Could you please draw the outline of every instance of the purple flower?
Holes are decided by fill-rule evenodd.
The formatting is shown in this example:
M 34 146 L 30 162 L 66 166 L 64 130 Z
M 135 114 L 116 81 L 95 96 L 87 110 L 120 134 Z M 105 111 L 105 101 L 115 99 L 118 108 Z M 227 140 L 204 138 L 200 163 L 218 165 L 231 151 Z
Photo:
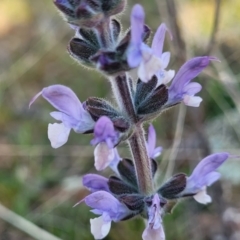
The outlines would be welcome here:
M 110 230 L 112 221 L 117 222 L 123 219 L 127 216 L 129 215 L 130 211 L 128 208 L 113 196 L 109 193 L 105 191 L 97 191 L 87 196 L 84 200 L 87 205 L 92 208 L 93 208 L 92 212 L 98 215 L 102 215 L 100 217 L 92 219 L 90 219 L 91 228 L 91 232 L 93 235 L 95 239 L 102 239 L 107 236 Z
M 175 71 L 171 70 L 167 71 L 164 69 L 168 66 L 170 59 L 170 53 L 168 52 L 162 53 L 165 35 L 168 30 L 165 24 L 161 24 L 154 36 L 151 48 L 142 41 L 142 37 L 143 31 L 145 14 L 141 5 L 135 5 L 132 11 L 131 18 L 131 40 L 128 55 L 128 63 L 130 67 L 134 68 L 139 66 L 138 71 L 138 75 L 141 80 L 145 82 L 149 81 L 155 74 L 158 79 L 158 86 L 161 84 L 166 84 L 170 82 L 175 75 Z M 180 69 L 174 79 L 169 89 L 168 106 L 176 104 L 183 101 L 186 105 L 196 107 L 200 105 L 202 98 L 193 96 L 201 90 L 201 85 L 197 83 L 190 83 L 191 80 L 197 76 L 207 67 L 211 60 L 218 60 L 214 57 L 210 57 L 206 56 L 204 57 L 196 57 L 186 62 Z
M 162 224 L 161 212 L 160 203 L 160 199 L 157 193 L 153 197 L 151 205 L 148 209 L 148 224 L 144 231 L 142 236 L 143 240 L 165 240 L 165 235 Z
M 225 152 L 221 153 L 218 153 L 210 155 L 202 160 L 196 167 L 190 177 L 187 178 L 187 184 L 185 190 L 179 195 L 184 196 L 193 195 L 194 199 L 199 202 L 203 204 L 206 204 L 211 202 L 211 198 L 206 192 L 206 188 L 211 185 L 215 182 L 220 178 L 220 173 L 216 172 L 217 168 L 218 168 L 226 161 L 229 156 L 229 154 Z
M 95 162 L 95 166 L 98 171 L 100 171 L 104 169 L 111 163 L 115 160 L 117 161 L 117 157 L 116 155 L 117 153 L 114 147 L 119 141 L 119 134 L 116 130 L 115 132 L 114 126 L 112 122 L 108 117 L 104 116 L 102 116 L 96 123 L 94 129 L 94 138 L 91 142 L 92 145 L 97 145 L 94 151 Z
M 171 85 L 169 89 L 169 93 L 167 105 L 173 105 L 182 101 L 187 105 L 190 106 L 197 107 L 199 106 L 201 101 L 202 101 L 202 98 L 195 96 L 194 95 L 200 91 L 202 87 L 199 83 L 190 83 L 190 81 L 196 77 L 209 65 L 210 61 L 214 60 L 218 60 L 214 57 L 205 56 L 203 57 L 196 57 L 186 62 L 180 69 L 173 80 Z
M 108 181 L 108 179 L 102 176 L 95 174 L 87 174 L 83 176 L 83 184 L 88 190 L 92 192 L 101 191 L 105 191 L 109 192 Z
M 144 215 L 148 216 L 148 224 L 142 235 L 143 240 L 164 240 L 165 236 L 164 231 L 162 225 L 162 220 L 161 216 L 163 213 L 161 208 L 160 199 L 158 193 L 150 197 L 146 197 L 144 201 L 145 207 L 142 204 L 143 199 L 140 195 L 132 194 L 129 195 L 121 194 L 118 196 L 113 196 L 109 189 L 101 191 L 102 190 L 94 192 L 97 188 L 101 189 L 104 184 L 105 186 L 105 179 L 101 179 L 100 176 L 89 176 L 89 173 L 84 180 L 84 186 L 87 181 L 87 188 L 93 189 L 93 193 L 84 198 L 83 200 L 76 204 L 76 205 L 84 201 L 87 205 L 93 209 L 92 212 L 101 216 L 90 220 L 91 228 L 91 232 L 95 239 L 101 239 L 107 236 L 110 230 L 111 224 L 112 221 L 117 222 L 130 218 L 142 212 Z M 137 209 L 138 205 L 141 209 L 139 212 Z M 121 198 L 120 202 L 117 198 Z M 99 183 L 96 182 L 99 180 Z
M 131 68 L 134 68 L 139 66 L 138 71 L 138 75 L 141 80 L 145 82 L 149 81 L 154 74 L 158 77 L 159 85 L 163 83 L 168 83 L 174 76 L 175 72 L 171 70 L 166 72 L 165 68 L 167 67 L 170 60 L 170 52 L 162 53 L 163 45 L 166 31 L 168 30 L 165 24 L 161 24 L 158 29 L 154 37 L 152 44 L 152 49 L 142 41 L 142 37 L 144 30 L 144 21 L 145 15 L 144 10 L 141 5 L 138 4 L 133 7 L 131 17 L 131 40 L 129 49 L 128 54 L 128 63 Z
M 96 239 L 101 239 L 105 237 L 110 230 L 111 224 L 112 221 L 116 222 L 131 218 L 139 214 L 148 218 L 148 223 L 142 235 L 143 240 L 165 240 L 165 235 L 162 223 L 162 217 L 167 209 L 166 205 L 168 201 L 166 196 L 172 196 L 168 199 L 176 199 L 180 197 L 192 196 L 201 203 L 208 203 L 211 199 L 206 193 L 206 187 L 209 186 L 219 179 L 220 174 L 215 171 L 220 165 L 224 163 L 229 156 L 229 153 L 220 153 L 216 154 L 212 154 L 201 161 L 197 166 L 190 177 L 188 177 L 184 174 L 178 174 L 165 184 L 161 191 L 150 196 L 142 195 L 139 191 L 134 177 L 135 176 L 135 170 L 131 168 L 130 160 L 123 159 L 118 165 L 119 173 L 119 177 L 112 176 L 108 179 L 94 174 L 88 174 L 83 177 L 83 185 L 87 187 L 92 193 L 77 204 L 84 202 L 93 209 L 92 212 L 101 216 L 90 220 L 92 233 Z M 184 186 L 184 190 L 180 193 L 182 186 Z M 131 170 L 134 174 L 130 174 Z M 181 184 L 182 180 L 184 184 Z M 176 196 L 173 196 L 175 192 Z
M 149 127 L 148 131 L 148 135 L 147 146 L 148 156 L 153 159 L 154 159 L 159 156 L 160 156 L 162 149 L 162 147 L 156 147 L 156 133 L 154 128 L 152 124 Z
M 53 85 L 42 89 L 43 90 L 36 95 L 35 94 L 34 98 L 30 101 L 29 108 L 35 100 L 41 95 L 54 107 L 59 111 L 55 112 L 51 112 L 50 115 L 55 119 L 63 123 L 56 123 L 48 125 L 48 137 L 50 141 L 53 148 L 57 148 L 62 146 L 67 142 L 71 129 L 78 133 L 83 133 L 89 131 L 93 129 L 95 123 L 92 119 L 89 113 L 85 111 L 81 103 L 74 92 L 69 88 L 65 86 L 61 85 Z
M 91 142 L 92 145 L 96 145 L 102 142 L 105 142 L 108 147 L 108 148 L 112 148 L 118 143 L 119 139 L 119 133 L 115 131 L 114 126 L 112 122 L 108 117 L 104 116 L 103 116 L 99 118 L 99 119 L 96 123 L 94 129 L 94 138 Z
M 118 165 L 118 171 L 119 169 L 118 177 L 112 176 L 108 179 L 95 174 L 88 174 L 83 177 L 83 185 L 87 187 L 92 193 L 78 203 L 76 205 L 84 201 L 89 207 L 93 208 L 92 212 L 101 216 L 97 218 L 90 220 L 91 224 L 91 231 L 95 238 L 96 239 L 102 239 L 108 234 L 111 224 L 111 220 L 116 222 L 131 218 L 139 214 L 148 217 L 148 225 L 143 234 L 143 240 L 150 240 L 165 239 L 162 224 L 161 214 L 163 214 L 162 207 L 166 205 L 166 200 L 160 197 L 157 193 L 150 196 L 145 196 L 139 192 L 136 180 L 136 176 L 132 161 L 128 159 L 122 160 Z

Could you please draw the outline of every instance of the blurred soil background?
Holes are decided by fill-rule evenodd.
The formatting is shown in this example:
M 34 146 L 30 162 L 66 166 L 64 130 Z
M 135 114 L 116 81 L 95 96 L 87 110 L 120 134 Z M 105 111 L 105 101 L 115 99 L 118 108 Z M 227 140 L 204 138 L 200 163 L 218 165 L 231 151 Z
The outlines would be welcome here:
M 63 84 L 72 88 L 82 101 L 91 96 L 106 97 L 111 98 L 110 87 L 105 77 L 96 72 L 83 68 L 70 58 L 66 50 L 68 42 L 74 33 L 62 19 L 50 0 L 37 1 L 27 0 L 0 0 L 0 240 L 56 239 L 71 240 L 91 240 L 89 219 L 94 216 L 84 204 L 74 207 L 71 207 L 89 192 L 83 189 L 81 183 L 81 176 L 88 172 L 95 172 L 93 165 L 93 147 L 89 144 L 91 136 L 79 135 L 72 132 L 67 144 L 58 149 L 52 149 L 47 136 L 47 124 L 54 121 L 48 114 L 53 108 L 40 97 L 29 110 L 28 105 L 30 99 L 44 87 L 54 84 Z M 169 69 L 177 70 L 185 60 L 198 55 L 210 54 L 219 58 L 221 63 L 213 62 L 197 80 L 203 85 L 203 90 L 199 94 L 204 100 L 199 108 L 178 106 L 163 114 L 154 123 L 158 136 L 158 144 L 164 148 L 162 155 L 158 157 L 159 169 L 156 180 L 159 183 L 174 173 L 183 172 L 189 173 L 203 157 L 213 152 L 224 151 L 239 155 L 240 133 L 240 0 L 153 0 L 151 1 L 139 1 L 145 8 L 147 17 L 146 22 L 154 32 L 163 20 L 171 30 L 174 37 L 172 42 L 167 35 L 164 49 L 172 53 Z M 221 169 L 222 179 L 210 188 L 209 192 L 213 199 L 213 203 L 206 206 L 201 205 L 191 199 L 181 202 L 174 210 L 173 214 L 166 216 L 164 222 L 167 240 L 240 240 L 240 159 L 230 159 Z M 139 240 L 145 225 L 141 219 L 136 219 L 130 221 L 114 224 L 106 240 Z M 131 8 L 137 1 L 131 0 L 121 17 L 124 28 L 128 28 Z M 119 149 L 122 157 L 129 156 L 128 147 L 123 143 Z M 35 230 L 35 225 L 53 235 L 45 238 L 40 229 Z M 101 174 L 108 176 L 112 173 L 108 170 Z M 29 221 L 24 225 L 25 220 Z

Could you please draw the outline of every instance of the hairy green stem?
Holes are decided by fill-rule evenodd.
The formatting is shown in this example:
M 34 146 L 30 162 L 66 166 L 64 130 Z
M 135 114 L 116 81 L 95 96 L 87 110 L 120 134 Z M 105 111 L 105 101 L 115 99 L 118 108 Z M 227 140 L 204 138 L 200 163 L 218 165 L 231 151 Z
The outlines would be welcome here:
M 128 140 L 134 162 L 136 173 L 137 175 L 138 185 L 140 192 L 146 195 L 150 195 L 154 190 L 151 165 L 151 160 L 148 156 L 146 146 L 145 136 L 144 131 L 141 124 L 138 123 L 138 118 L 135 112 L 133 101 L 133 97 L 131 93 L 130 87 L 130 83 L 128 81 L 126 74 L 121 75 L 111 79 L 112 86 L 115 97 L 121 110 L 126 113 L 131 120 L 134 125 L 134 132 Z
M 138 122 L 138 118 L 135 112 L 132 95 L 130 89 L 127 76 L 124 74 L 121 75 L 111 79 L 113 93 L 116 99 L 119 106 L 120 110 L 124 112 L 128 115 L 132 122 L 136 123 Z
M 131 151 L 133 157 L 138 181 L 138 185 L 140 192 L 146 195 L 150 195 L 154 192 L 154 188 L 153 184 L 152 173 L 151 160 L 148 156 L 146 146 L 144 132 L 142 126 L 137 126 L 135 131 L 133 135 L 128 140 Z

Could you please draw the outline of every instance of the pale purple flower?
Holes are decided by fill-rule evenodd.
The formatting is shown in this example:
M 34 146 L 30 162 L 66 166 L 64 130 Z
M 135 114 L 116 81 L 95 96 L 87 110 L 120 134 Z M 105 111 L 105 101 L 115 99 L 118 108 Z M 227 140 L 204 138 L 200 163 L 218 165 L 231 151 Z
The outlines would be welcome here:
M 165 24 L 161 24 L 158 29 L 154 37 L 151 48 L 146 44 L 142 41 L 142 37 L 144 30 L 144 21 L 145 15 L 143 7 L 138 4 L 133 7 L 131 17 L 131 39 L 130 46 L 128 52 L 128 63 L 131 68 L 134 68 L 139 66 L 138 71 L 138 75 L 141 80 L 145 82 L 149 81 L 154 74 L 158 77 L 159 85 L 163 83 L 165 84 L 169 82 L 173 77 L 175 72 L 171 70 L 166 72 L 165 68 L 167 67 L 170 60 L 170 52 L 162 53 L 163 45 L 166 31 L 168 30 Z
M 91 142 L 92 145 L 97 145 L 94 150 L 95 166 L 98 171 L 100 171 L 104 169 L 115 160 L 118 161 L 116 158 L 117 158 L 116 154 L 117 154 L 116 150 L 114 149 L 115 145 L 119 142 L 119 132 L 115 131 L 114 126 L 112 122 L 108 117 L 104 116 L 102 116 L 96 123 L 94 129 L 94 138 Z
M 93 174 L 88 174 L 83 177 L 83 185 L 87 187 L 92 193 L 77 204 L 84 202 L 94 210 L 90 210 L 101 217 L 95 218 L 90 220 L 91 226 L 91 232 L 95 239 L 102 239 L 107 236 L 110 230 L 112 221 L 116 222 L 133 217 L 139 214 L 141 214 L 148 217 L 148 223 L 142 235 L 142 240 L 165 240 L 165 235 L 162 223 L 162 217 L 164 214 L 164 208 L 167 201 L 157 193 L 151 196 L 144 196 L 139 193 L 137 189 L 117 177 L 110 177 L 109 179 Z M 224 163 L 229 156 L 229 153 L 218 153 L 216 154 L 212 154 L 201 161 L 194 170 L 191 176 L 186 178 L 186 187 L 176 198 L 189 196 L 193 196 L 198 201 L 202 203 L 209 203 L 209 197 L 206 193 L 206 187 L 209 186 L 219 179 L 220 174 L 215 171 L 220 165 Z M 179 186 L 176 181 L 180 179 L 176 178 L 167 184 L 170 191 L 176 191 Z M 122 174 L 125 173 L 123 170 Z
M 171 70 L 167 71 L 164 69 L 168 66 L 170 59 L 170 53 L 168 52 L 162 53 L 165 35 L 168 30 L 165 24 L 161 24 L 154 36 L 151 48 L 142 41 L 143 30 L 145 14 L 141 5 L 135 5 L 132 11 L 131 18 L 131 40 L 128 55 L 128 63 L 131 68 L 138 67 L 138 75 L 141 80 L 145 82 L 149 81 L 153 75 L 156 75 L 158 79 L 158 86 L 161 84 L 166 84 L 170 82 L 175 75 L 175 71 Z M 170 106 L 183 101 L 186 105 L 196 107 L 200 105 L 202 98 L 194 95 L 200 91 L 202 87 L 199 83 L 190 83 L 190 81 L 201 73 L 209 64 L 211 60 L 218 60 L 214 57 L 203 56 L 205 57 L 196 57 L 186 62 L 180 69 L 176 75 L 169 89 L 169 95 L 167 105 Z
M 175 104 L 183 101 L 185 105 L 191 106 L 193 107 L 197 107 L 201 104 L 202 98 L 194 95 L 199 92 L 202 88 L 200 84 L 195 82 L 194 83 L 190 83 L 190 81 L 196 77 L 209 65 L 210 61 L 214 60 L 218 60 L 214 57 L 204 56 L 202 57 L 196 57 L 188 61 L 180 68 L 178 72 L 174 78 L 170 87 L 169 88 L 169 93 L 167 105 L 173 105 Z
M 148 155 L 150 158 L 155 159 L 157 157 L 161 155 L 162 147 L 156 147 L 156 140 L 157 140 L 156 136 L 156 132 L 152 124 L 149 127 L 148 132 L 147 147 Z
M 116 131 L 115 131 L 113 123 L 108 117 L 104 116 L 103 116 L 99 118 L 99 119 L 96 123 L 94 129 L 94 138 L 91 142 L 92 145 L 96 145 L 102 142 L 105 142 L 109 148 L 114 148 L 114 146 L 118 143 L 119 139 L 119 133 Z
M 83 176 L 83 181 L 82 179 L 83 184 L 89 191 L 93 192 L 100 191 L 100 190 L 109 192 L 108 181 L 108 179 L 102 176 L 95 174 L 87 174 Z
M 164 231 L 162 225 L 162 220 L 161 216 L 163 213 L 161 207 L 160 199 L 158 194 L 145 198 L 135 194 L 120 194 L 122 191 L 124 186 L 126 187 L 128 185 L 119 185 L 120 189 L 117 191 L 121 190 L 118 195 L 114 197 L 109 189 L 110 188 L 106 188 L 106 179 L 100 176 L 93 174 L 88 174 L 84 177 L 83 182 L 84 186 L 85 186 L 93 192 L 78 203 L 76 205 L 84 201 L 87 205 L 93 209 L 92 212 L 101 216 L 90 220 L 91 226 L 91 232 L 95 239 L 101 239 L 105 237 L 109 233 L 112 221 L 117 222 L 133 217 L 141 212 L 148 217 L 148 224 L 142 235 L 143 240 L 164 240 L 165 236 Z M 138 202 L 134 203 L 134 198 Z M 116 191 L 116 183 L 114 188 Z M 117 198 L 121 198 L 120 202 Z M 146 204 L 144 208 L 142 204 Z M 116 179 L 111 181 L 117 181 Z M 124 204 L 128 202 L 128 205 Z
M 128 208 L 113 196 L 109 193 L 105 191 L 97 191 L 85 197 L 84 201 L 89 207 L 93 208 L 92 212 L 98 215 L 100 215 L 100 217 L 92 219 L 90 219 L 91 228 L 91 232 L 93 235 L 95 239 L 102 239 L 106 237 L 110 230 L 112 221 L 116 222 L 120 221 L 129 215 L 131 212 Z
M 221 153 L 218 153 L 210 155 L 203 159 L 196 167 L 190 177 L 187 178 L 187 184 L 185 190 L 179 195 L 184 196 L 193 195 L 194 199 L 199 202 L 203 204 L 206 204 L 211 202 L 211 198 L 206 192 L 206 188 L 211 185 L 215 182 L 220 178 L 220 173 L 216 172 L 217 168 L 218 168 L 226 161 L 229 156 L 229 154 L 225 152 Z
M 29 108 L 35 100 L 41 95 L 54 107 L 59 111 L 55 112 L 51 112 L 50 115 L 55 119 L 63 123 L 56 123 L 48 125 L 48 137 L 50 141 L 53 148 L 57 148 L 62 146 L 67 142 L 71 129 L 78 133 L 84 133 L 93 129 L 95 123 L 88 112 L 84 109 L 81 103 L 74 92 L 69 88 L 65 86 L 61 85 L 53 85 L 42 89 L 43 90 L 36 95 L 35 94 L 34 98 L 30 101 Z
M 142 236 L 143 240 L 165 240 L 165 235 L 164 230 L 162 224 L 161 212 L 160 203 L 160 199 L 158 194 L 155 194 L 153 197 L 151 206 L 148 209 L 148 222 L 147 226 L 144 231 Z

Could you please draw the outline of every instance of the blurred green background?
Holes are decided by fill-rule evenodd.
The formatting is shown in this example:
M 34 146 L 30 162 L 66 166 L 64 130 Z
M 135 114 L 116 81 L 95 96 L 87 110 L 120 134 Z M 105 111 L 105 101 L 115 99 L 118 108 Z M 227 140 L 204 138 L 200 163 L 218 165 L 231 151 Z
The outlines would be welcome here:
M 82 188 L 81 177 L 84 173 L 95 172 L 93 165 L 93 148 L 89 143 L 91 136 L 79 135 L 72 132 L 67 144 L 56 150 L 52 149 L 47 138 L 47 124 L 54 121 L 48 114 L 53 108 L 40 97 L 29 111 L 28 104 L 31 98 L 44 87 L 54 84 L 63 84 L 72 88 L 82 101 L 91 96 L 106 97 L 111 98 L 110 87 L 104 76 L 96 72 L 83 68 L 70 58 L 66 50 L 66 45 L 74 33 L 62 19 L 50 0 L 37 1 L 27 0 L 0 0 L 0 204 L 0 240 L 26 240 L 35 238 L 16 228 L 14 224 L 20 224 L 8 219 L 1 210 L 1 205 L 63 240 L 87 240 L 93 239 L 90 233 L 89 218 L 94 216 L 84 204 L 71 208 L 74 204 L 85 196 L 88 192 Z M 228 151 L 239 156 L 240 132 L 240 26 L 240 0 L 175 0 L 176 14 L 171 11 L 173 0 L 152 0 L 150 1 L 139 1 L 145 8 L 147 17 L 146 22 L 154 32 L 163 20 L 173 32 L 174 40 L 172 41 L 167 37 L 164 49 L 172 52 L 170 68 L 177 70 L 184 60 L 199 55 L 210 54 L 219 58 L 222 63 L 214 63 L 197 79 L 204 87 L 200 94 L 204 100 L 199 108 L 187 108 L 178 106 L 163 114 L 154 123 L 158 136 L 158 144 L 164 147 L 162 155 L 158 158 L 159 170 L 156 181 L 161 181 L 170 174 L 182 171 L 190 173 L 199 160 L 211 153 L 219 151 Z M 240 240 L 240 166 L 239 159 L 231 159 L 221 169 L 222 179 L 208 190 L 214 202 L 207 206 L 202 206 L 191 199 L 181 202 L 174 210 L 173 214 L 165 217 L 164 222 L 167 240 L 184 240 L 188 239 L 199 240 Z M 145 225 L 139 217 L 130 221 L 113 224 L 110 234 L 105 238 L 109 240 L 139 240 Z M 137 1 L 130 0 L 121 18 L 124 29 L 128 28 L 131 8 Z M 217 31 L 213 30 L 216 8 L 220 2 L 220 9 L 217 22 Z M 128 147 L 123 143 L 119 150 L 123 157 L 129 156 Z M 108 170 L 101 174 L 108 176 L 112 173 Z M 180 34 L 175 35 L 176 29 L 180 30 Z M 178 25 L 177 29 L 174 22 Z

